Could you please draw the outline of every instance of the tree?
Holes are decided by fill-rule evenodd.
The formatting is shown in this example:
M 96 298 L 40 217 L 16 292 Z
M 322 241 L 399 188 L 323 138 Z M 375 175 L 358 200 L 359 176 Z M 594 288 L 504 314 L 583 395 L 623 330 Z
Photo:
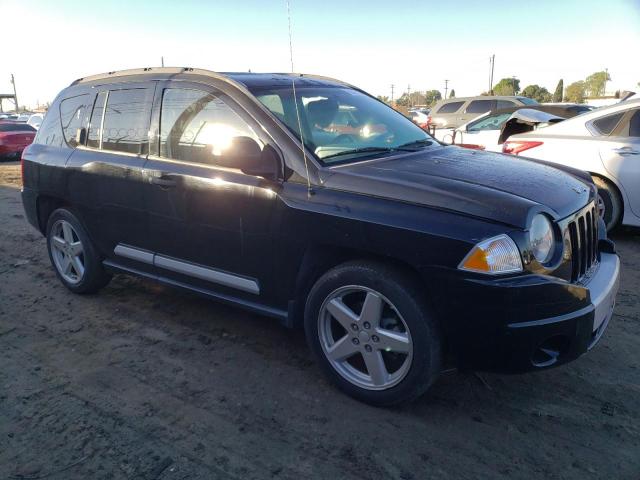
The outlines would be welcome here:
M 585 93 L 586 86 L 584 81 L 578 81 L 571 84 L 566 88 L 565 95 L 565 101 L 576 103 L 584 103 Z
M 455 98 L 455 91 L 453 88 L 450 93 L 449 98 Z
M 500 95 L 509 96 L 516 95 L 520 90 L 520 83 L 519 79 L 513 77 L 511 78 L 504 78 L 499 81 L 493 88 L 494 95 Z
M 606 82 L 612 80 L 607 71 L 600 71 L 594 73 L 590 75 L 586 78 L 584 83 L 586 92 L 592 97 L 599 97 L 605 95 L 605 88 Z
M 550 102 L 553 96 L 547 90 L 547 89 L 536 84 L 525 87 L 522 91 L 521 95 L 535 100 L 539 102 L 539 103 Z
M 560 79 L 553 95 L 553 102 L 562 102 L 563 98 L 564 85 L 563 84 L 563 79 Z
M 387 103 L 389 103 L 389 97 L 387 96 L 382 95 L 378 95 L 376 98 L 381 101 Z
M 442 95 L 440 91 L 436 90 L 430 90 L 426 92 L 425 93 L 425 104 L 431 106 L 432 106 L 436 103 L 442 99 Z
M 411 94 L 404 93 L 396 102 L 398 106 L 410 107 L 416 105 L 426 105 L 431 106 L 443 98 L 441 94 L 438 90 L 430 90 L 423 92 L 419 91 L 411 92 Z

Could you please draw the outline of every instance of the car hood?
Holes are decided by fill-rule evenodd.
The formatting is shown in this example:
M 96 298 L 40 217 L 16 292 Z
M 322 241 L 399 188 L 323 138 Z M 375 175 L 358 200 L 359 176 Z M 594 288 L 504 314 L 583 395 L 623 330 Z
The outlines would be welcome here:
M 435 146 L 420 151 L 330 168 L 324 183 L 326 187 L 408 202 L 470 215 L 526 229 L 533 214 L 544 211 L 556 219 L 561 219 L 580 209 L 595 197 L 595 188 L 586 175 L 571 169 L 565 171 L 541 162 L 514 156 L 465 149 L 453 146 Z

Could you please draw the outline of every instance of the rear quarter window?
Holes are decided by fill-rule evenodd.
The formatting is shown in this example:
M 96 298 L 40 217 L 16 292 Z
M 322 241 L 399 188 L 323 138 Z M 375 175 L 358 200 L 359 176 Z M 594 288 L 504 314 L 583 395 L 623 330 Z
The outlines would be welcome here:
M 61 124 L 65 140 L 68 145 L 73 148 L 77 147 L 76 136 L 78 129 L 84 127 L 86 113 L 90 99 L 89 94 L 84 94 L 79 96 L 68 98 L 62 101 L 60 105 L 60 114 Z
M 52 107 L 48 110 L 38 131 L 33 143 L 37 144 L 56 147 L 60 147 L 64 145 L 64 140 L 63 133 L 61 128 L 59 115 L 56 113 L 57 109 Z
M 620 112 L 600 118 L 593 121 L 592 124 L 595 129 L 599 134 L 604 136 L 609 135 L 615 128 L 623 117 L 625 112 Z
M 464 103 L 463 101 L 458 101 L 460 102 L 451 102 L 447 103 L 440 107 L 436 113 L 440 114 L 453 113 L 457 112 Z

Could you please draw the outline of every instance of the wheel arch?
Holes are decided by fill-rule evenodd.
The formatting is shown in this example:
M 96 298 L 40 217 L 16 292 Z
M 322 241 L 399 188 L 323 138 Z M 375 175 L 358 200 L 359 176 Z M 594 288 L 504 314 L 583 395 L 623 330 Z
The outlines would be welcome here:
M 289 324 L 293 327 L 303 326 L 304 316 L 304 311 L 307 295 L 317 280 L 328 271 L 337 266 L 350 261 L 368 261 L 374 263 L 379 263 L 395 268 L 414 281 L 418 283 L 422 281 L 422 277 L 419 271 L 408 263 L 396 258 L 362 250 L 326 245 L 314 245 L 307 248 L 301 260 L 296 278 L 294 294 L 289 306 Z
M 39 195 L 36 202 L 38 226 L 41 233 L 46 236 L 47 222 L 52 213 L 57 209 L 63 207 L 70 207 L 70 204 L 65 200 L 59 197 L 46 195 Z
M 617 180 L 611 177 L 600 172 L 588 171 L 589 174 L 593 177 L 597 177 L 601 179 L 607 183 L 613 186 L 617 194 L 621 201 L 621 209 L 620 223 L 624 217 L 626 201 L 626 199 L 622 189 Z

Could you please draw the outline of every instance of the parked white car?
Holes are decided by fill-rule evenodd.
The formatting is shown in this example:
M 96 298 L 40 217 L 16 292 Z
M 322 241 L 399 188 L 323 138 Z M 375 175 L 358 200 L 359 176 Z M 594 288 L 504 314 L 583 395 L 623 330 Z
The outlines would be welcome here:
M 640 226 L 640 99 L 626 101 L 586 113 L 540 130 L 511 136 L 503 145 L 503 152 L 549 161 L 584 170 L 590 173 L 599 189 L 599 208 L 609 231 L 619 223 L 632 226 Z
M 38 130 L 44 118 L 44 115 L 40 113 L 36 113 L 36 114 L 31 115 L 27 121 L 27 124 Z

